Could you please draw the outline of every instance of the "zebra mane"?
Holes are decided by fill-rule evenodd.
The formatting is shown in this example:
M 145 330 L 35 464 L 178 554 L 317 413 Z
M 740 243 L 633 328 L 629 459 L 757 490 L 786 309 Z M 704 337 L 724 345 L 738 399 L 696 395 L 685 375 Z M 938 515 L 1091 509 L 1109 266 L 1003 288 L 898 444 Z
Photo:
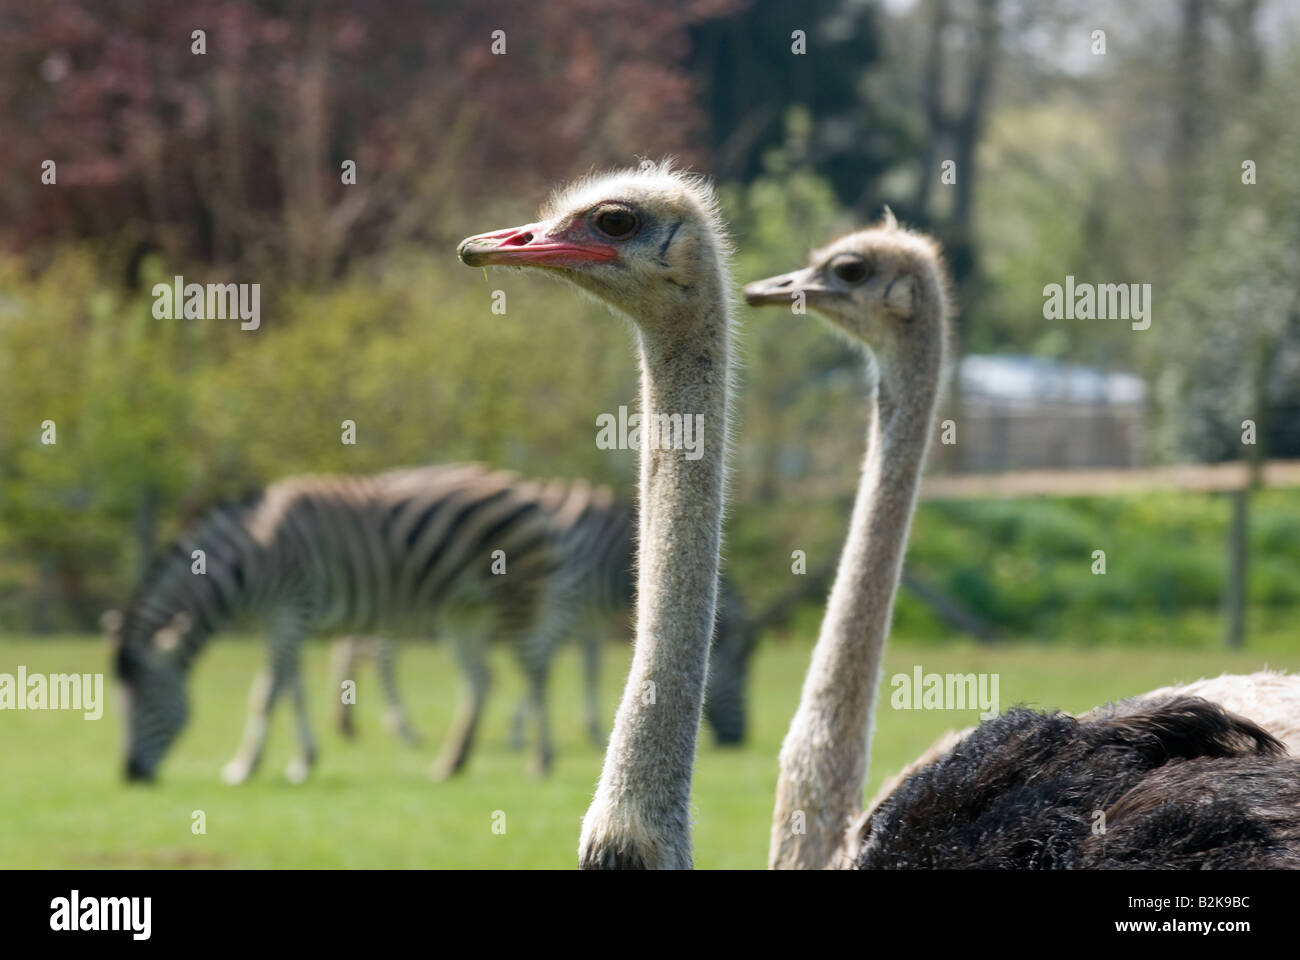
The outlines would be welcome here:
M 212 539 L 212 535 L 224 524 L 239 523 L 263 501 L 265 488 L 248 490 L 236 499 L 224 500 L 210 506 L 184 527 L 183 531 L 154 553 L 141 576 L 126 608 L 127 617 L 138 615 L 160 583 L 179 564 L 187 567 L 191 561 L 191 552 Z

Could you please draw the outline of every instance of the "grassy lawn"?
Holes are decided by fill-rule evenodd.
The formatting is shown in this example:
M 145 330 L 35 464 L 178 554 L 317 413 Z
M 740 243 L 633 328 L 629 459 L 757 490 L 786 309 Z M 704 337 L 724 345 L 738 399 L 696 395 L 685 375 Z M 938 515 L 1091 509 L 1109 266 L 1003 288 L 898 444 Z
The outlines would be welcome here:
M 553 716 L 558 754 L 554 775 L 543 783 L 525 777 L 525 758 L 505 745 L 510 713 L 523 687 L 504 651 L 495 654 L 495 686 L 476 751 L 464 775 L 452 783 L 431 784 L 424 774 L 455 706 L 457 686 L 446 647 L 408 645 L 401 662 L 407 699 L 427 745 L 415 750 L 401 745 L 383 729 L 377 683 L 369 663 L 359 671 L 358 741 L 344 742 L 329 726 L 327 647 L 314 644 L 308 654 L 309 686 L 322 757 L 310 782 L 294 787 L 283 778 L 293 733 L 285 703 L 277 714 L 264 767 L 251 783 L 232 789 L 217 778 L 241 734 L 250 679 L 263 658 L 261 645 L 250 640 L 220 638 L 199 660 L 191 685 L 193 720 L 152 787 L 127 787 L 120 778 L 122 723 L 110 681 L 104 718 L 88 722 L 75 712 L 0 712 L 0 867 L 572 867 L 580 821 L 599 771 L 601 755 L 584 737 L 581 720 L 580 670 L 575 651 L 565 650 L 553 676 Z M 1300 651 L 1289 641 L 1271 643 L 1268 654 L 1019 644 L 987 650 L 969 645 L 933 646 L 899 641 L 887 657 L 885 677 L 921 665 L 926 672 L 997 672 L 1003 709 L 1017 702 L 1076 710 L 1170 682 L 1270 666 L 1300 670 Z M 765 644 L 756 660 L 752 689 L 751 742 L 742 750 L 721 750 L 706 742 L 698 760 L 695 784 L 697 866 L 705 868 L 760 868 L 765 858 L 777 749 L 796 702 L 808 654 L 808 640 Z M 915 757 L 939 732 L 974 721 L 975 712 L 895 711 L 886 702 L 879 713 L 869 795 L 883 776 Z M 107 651 L 101 640 L 2 639 L 0 672 L 55 673 L 106 669 Z M 629 652 L 613 645 L 607 651 L 602 707 L 612 717 Z M 191 834 L 191 816 L 197 809 L 205 812 L 207 835 Z M 505 834 L 492 832 L 494 811 L 505 812 Z

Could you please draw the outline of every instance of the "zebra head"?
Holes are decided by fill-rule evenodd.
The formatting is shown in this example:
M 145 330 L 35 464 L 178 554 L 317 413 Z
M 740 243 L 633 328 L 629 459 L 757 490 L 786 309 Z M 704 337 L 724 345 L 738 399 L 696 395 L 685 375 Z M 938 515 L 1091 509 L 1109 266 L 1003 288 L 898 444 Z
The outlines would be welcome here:
M 704 715 L 714 731 L 716 742 L 720 745 L 740 745 L 746 735 L 746 692 L 750 659 L 756 644 L 757 627 L 745 616 L 743 604 L 724 579 L 720 584 L 717 618 L 711 647 Z
M 189 658 L 186 654 L 194 620 L 184 611 L 169 615 L 133 608 L 124 616 L 105 615 L 104 622 L 115 643 L 115 670 L 123 696 L 127 743 L 125 776 L 130 780 L 153 780 L 160 761 L 186 722 L 188 709 L 185 680 Z

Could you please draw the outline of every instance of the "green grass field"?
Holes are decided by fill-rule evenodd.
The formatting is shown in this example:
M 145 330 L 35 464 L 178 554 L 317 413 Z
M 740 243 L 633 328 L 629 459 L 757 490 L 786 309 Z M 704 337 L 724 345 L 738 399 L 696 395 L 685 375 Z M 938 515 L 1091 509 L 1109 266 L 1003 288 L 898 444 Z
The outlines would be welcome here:
M 572 867 L 582 814 L 599 771 L 601 755 L 584 737 L 581 720 L 580 672 L 575 650 L 563 651 L 552 678 L 557 760 L 553 777 L 542 783 L 525 777 L 525 757 L 506 746 L 509 716 L 523 688 L 513 665 L 501 650 L 494 656 L 495 685 L 476 752 L 463 776 L 450 783 L 432 784 L 424 775 L 454 708 L 458 688 L 446 647 L 408 644 L 401 662 L 406 698 L 427 744 L 415 750 L 401 745 L 383 729 L 377 685 L 370 663 L 358 671 L 358 741 L 344 742 L 331 728 L 326 645 L 316 643 L 308 652 L 309 685 L 322 757 L 310 782 L 294 787 L 283 778 L 293 735 L 286 703 L 277 712 L 265 764 L 252 783 L 227 788 L 217 776 L 241 734 L 249 683 L 264 654 L 256 641 L 220 638 L 199 660 L 191 684 L 193 721 L 169 755 L 157 785 L 130 788 L 120 779 L 122 722 L 110 677 L 106 713 L 96 722 L 67 711 L 0 712 L 0 867 Z M 1075 710 L 1174 681 L 1268 666 L 1300 670 L 1300 652 L 1288 642 L 1254 653 L 1020 645 L 992 648 L 894 644 L 887 658 L 885 678 L 919 664 L 928 672 L 997 672 L 1003 709 L 1020 702 Z M 706 741 L 698 759 L 694 793 L 696 861 L 701 868 L 758 868 L 764 865 L 778 745 L 796 702 L 809 650 L 807 642 L 766 643 L 757 657 L 753 676 L 750 743 L 741 750 L 720 750 Z M 879 712 L 869 795 L 884 776 L 913 758 L 942 730 L 972 722 L 975 712 L 895 711 L 885 702 Z M 87 639 L 0 640 L 0 672 L 65 672 L 107 669 L 105 643 Z M 612 718 L 629 652 L 612 644 L 607 651 L 602 707 Z M 192 813 L 206 814 L 206 835 L 191 833 Z M 505 813 L 505 833 L 492 832 L 496 810 Z

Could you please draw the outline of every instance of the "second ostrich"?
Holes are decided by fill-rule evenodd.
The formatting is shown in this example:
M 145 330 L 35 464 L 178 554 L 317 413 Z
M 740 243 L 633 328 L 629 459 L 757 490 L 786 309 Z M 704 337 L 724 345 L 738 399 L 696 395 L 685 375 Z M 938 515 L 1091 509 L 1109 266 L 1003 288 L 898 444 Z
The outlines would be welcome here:
M 782 749 L 769 861 L 772 867 L 1190 867 L 1297 866 L 1300 862 L 1300 765 L 1263 729 L 1201 698 L 1150 696 L 1079 719 L 1017 710 L 931 752 L 855 830 L 845 831 L 861 806 L 880 663 L 937 396 L 947 336 L 946 280 L 937 248 L 928 238 L 900 229 L 889 214 L 881 227 L 848 236 L 814 254 L 808 268 L 747 286 L 750 304 L 789 304 L 798 297 L 865 348 L 876 372 L 865 463 L 846 545 L 796 715 Z M 1093 834 L 1089 818 L 1097 812 L 1110 820 L 1110 833 Z
M 898 229 L 891 213 L 880 228 L 857 233 L 813 254 L 811 267 L 748 285 L 744 294 L 751 305 L 789 305 L 798 297 L 867 349 L 876 374 L 864 462 L 849 531 L 797 711 L 783 745 L 768 865 L 781 868 L 819 868 L 836 861 L 850 819 L 860 809 L 882 653 L 889 626 L 945 358 L 948 306 L 945 277 L 936 247 L 925 237 Z

